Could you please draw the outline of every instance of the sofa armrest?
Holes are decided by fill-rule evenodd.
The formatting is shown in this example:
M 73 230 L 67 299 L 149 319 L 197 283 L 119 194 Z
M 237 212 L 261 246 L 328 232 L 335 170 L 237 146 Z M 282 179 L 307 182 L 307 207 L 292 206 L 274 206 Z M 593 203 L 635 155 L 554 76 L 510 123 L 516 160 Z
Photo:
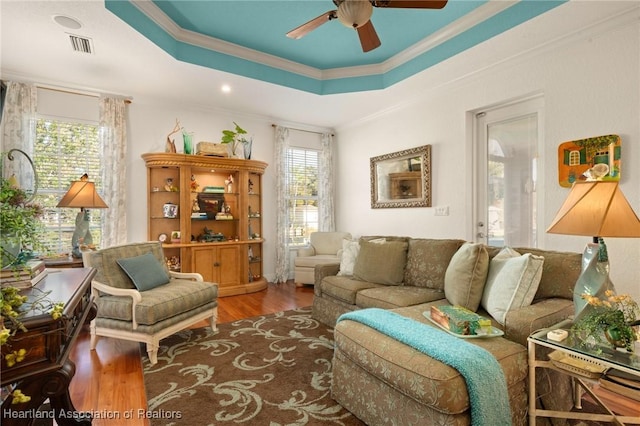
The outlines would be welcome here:
M 323 278 L 327 276 L 331 276 L 335 275 L 339 272 L 340 264 L 322 264 L 314 266 L 314 291 L 315 295 L 320 296 L 321 294 L 321 290 L 320 285 Z
M 114 296 L 127 297 L 132 297 L 132 326 L 133 330 L 137 330 L 136 311 L 136 305 L 142 301 L 142 297 L 139 291 L 135 289 L 125 289 L 113 287 L 95 280 L 93 280 L 91 284 L 91 292 L 94 299 L 99 297 L 99 292 Z
M 505 328 L 504 326 L 505 337 L 510 340 L 521 344 L 526 347 L 527 345 L 527 339 L 530 334 L 537 330 L 549 327 L 562 321 L 574 314 L 574 309 L 573 302 L 567 299 L 555 298 L 541 300 L 529 306 L 524 307 L 508 311 L 505 318 Z
M 183 279 L 202 282 L 203 278 L 201 274 L 197 273 L 189 273 L 181 272 L 169 271 L 170 277 L 173 278 L 179 279 Z
M 299 248 L 297 253 L 297 257 L 303 257 L 314 256 L 315 254 L 315 250 L 313 246 L 306 246 L 308 247 L 303 247 Z

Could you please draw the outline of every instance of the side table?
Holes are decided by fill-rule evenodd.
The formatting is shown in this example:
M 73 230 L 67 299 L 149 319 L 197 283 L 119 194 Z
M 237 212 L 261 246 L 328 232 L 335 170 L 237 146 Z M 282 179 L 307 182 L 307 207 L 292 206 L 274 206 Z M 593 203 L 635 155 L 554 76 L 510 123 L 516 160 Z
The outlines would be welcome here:
M 91 416 L 87 413 L 76 412 L 70 397 L 68 386 L 75 373 L 75 365 L 68 357 L 83 325 L 95 317 L 96 309 L 91 296 L 91 281 L 96 272 L 94 268 L 74 268 L 51 272 L 34 287 L 49 293 L 47 297 L 52 301 L 64 303 L 63 316 L 55 321 L 48 312 L 30 311 L 21 320 L 28 331 L 21 331 L 11 338 L 12 350 L 23 348 L 28 349 L 24 360 L 10 367 L 5 364 L 4 352 L 1 360 L 2 374 L 0 386 L 14 385 L 32 399 L 28 403 L 11 404 L 13 399 L 10 395 L 2 402 L 2 424 L 6 426 L 13 425 L 31 425 L 37 416 L 54 417 L 58 425 L 91 425 Z M 32 288 L 23 293 L 31 300 L 43 294 Z M 50 400 L 51 410 L 44 413 L 38 411 L 46 399 Z
M 640 354 L 623 352 L 599 346 L 600 351 L 580 345 L 569 331 L 569 337 L 559 343 L 547 338 L 548 331 L 559 329 L 569 330 L 572 324 L 570 320 L 566 320 L 547 329 L 543 329 L 532 334 L 528 339 L 529 373 L 529 426 L 535 426 L 537 417 L 544 417 L 612 422 L 619 425 L 630 424 L 640 424 L 640 417 L 622 416 L 613 413 L 606 405 L 592 390 L 590 384 L 597 383 L 594 380 L 573 372 L 556 367 L 551 361 L 536 359 L 536 347 L 541 346 L 560 351 L 566 354 L 599 364 L 605 367 L 626 372 L 640 378 Z M 577 412 L 566 412 L 551 410 L 536 409 L 536 368 L 545 368 L 554 370 L 572 377 L 577 388 L 583 389 L 609 414 L 601 414 Z M 574 401 L 575 405 L 579 407 L 579 401 Z

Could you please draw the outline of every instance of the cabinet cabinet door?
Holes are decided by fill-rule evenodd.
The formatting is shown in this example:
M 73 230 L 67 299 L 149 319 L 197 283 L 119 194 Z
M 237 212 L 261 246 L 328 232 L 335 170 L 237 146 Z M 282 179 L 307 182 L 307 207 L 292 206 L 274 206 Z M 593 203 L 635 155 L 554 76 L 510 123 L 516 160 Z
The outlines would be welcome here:
M 192 267 L 190 271 L 200 273 L 205 281 L 210 282 L 217 282 L 214 276 L 215 250 L 208 248 L 198 248 L 192 250 Z
M 240 285 L 240 277 L 239 273 L 240 261 L 240 247 L 236 245 L 231 246 L 222 246 L 217 248 L 217 252 L 218 266 L 214 267 L 217 268 L 218 282 L 221 287 L 236 285 Z
M 236 245 L 225 245 L 223 246 L 213 246 L 197 248 L 193 248 L 192 263 L 192 270 L 201 274 L 204 280 L 217 283 L 221 287 L 240 285 L 240 276 L 239 272 L 240 260 L 240 248 Z

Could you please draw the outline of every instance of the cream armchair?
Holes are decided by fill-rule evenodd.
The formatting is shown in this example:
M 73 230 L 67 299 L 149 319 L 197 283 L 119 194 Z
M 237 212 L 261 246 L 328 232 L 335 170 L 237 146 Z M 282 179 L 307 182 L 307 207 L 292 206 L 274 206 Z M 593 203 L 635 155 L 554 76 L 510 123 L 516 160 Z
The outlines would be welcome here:
M 166 265 L 161 244 L 157 242 L 144 242 L 116 246 L 93 252 L 83 252 L 84 266 L 96 268 L 97 272 L 92 283 L 92 295 L 97 306 L 97 315 L 90 324 L 91 336 L 90 349 L 95 350 L 98 336 L 109 337 L 146 343 L 147 351 L 151 364 L 156 364 L 160 340 L 203 320 L 209 320 L 212 329 L 216 331 L 218 285 L 213 283 L 203 282 L 202 275 L 195 273 L 180 273 L 169 271 Z
M 297 256 L 294 260 L 295 272 L 294 278 L 296 285 L 300 286 L 304 284 L 314 284 L 314 269 L 316 265 L 325 264 L 339 264 L 342 250 L 342 243 L 344 239 L 351 239 L 351 234 L 346 232 L 314 232 L 310 234 L 310 245 L 299 249 Z

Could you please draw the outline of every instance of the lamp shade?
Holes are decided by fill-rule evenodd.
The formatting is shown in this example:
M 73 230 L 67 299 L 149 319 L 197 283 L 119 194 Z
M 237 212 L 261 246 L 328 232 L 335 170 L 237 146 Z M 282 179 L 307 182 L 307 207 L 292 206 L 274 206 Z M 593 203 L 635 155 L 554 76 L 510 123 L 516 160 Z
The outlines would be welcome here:
M 570 193 L 546 232 L 550 233 L 600 237 L 640 237 L 640 221 L 620 189 L 617 182 L 605 181 L 580 181 L 574 183 Z
M 96 191 L 94 182 L 90 182 L 85 180 L 79 181 L 72 181 L 71 187 L 57 205 L 56 207 L 94 208 L 109 208 Z

